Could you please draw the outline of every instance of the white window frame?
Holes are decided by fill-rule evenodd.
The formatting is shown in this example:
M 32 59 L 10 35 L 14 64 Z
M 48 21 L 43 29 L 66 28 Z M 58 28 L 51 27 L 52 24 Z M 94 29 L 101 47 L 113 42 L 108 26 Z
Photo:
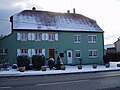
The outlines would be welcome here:
M 49 33 L 49 41 L 55 41 L 55 33 Z
M 28 39 L 28 33 L 20 33 L 20 37 L 21 35 L 20 40 L 23 41 L 27 41 Z
M 75 50 L 75 57 L 77 58 L 81 58 L 81 52 L 80 50 Z M 80 53 L 80 57 L 77 56 L 77 52 L 79 52 Z
M 81 43 L 81 35 L 79 34 L 75 34 L 74 37 L 74 43 Z
M 89 58 L 97 58 L 98 56 L 98 50 L 88 50 L 88 54 Z M 91 56 L 90 54 L 91 52 Z
M 42 39 L 42 33 L 35 33 L 35 41 L 41 41 Z
M 22 55 L 28 55 L 28 49 L 26 48 L 22 48 L 21 50 L 20 48 L 21 54 Z
M 97 35 L 88 35 L 88 43 L 96 43 L 97 42 Z M 95 38 L 94 37 L 95 37 Z M 90 39 L 91 38 L 91 39 Z M 96 39 L 95 38 L 96 38 Z
M 36 49 L 35 50 L 35 55 L 40 55 L 38 54 L 42 53 L 42 49 L 38 48 Z
M 7 54 L 8 52 L 8 50 L 4 48 L 0 48 L 2 52 L 0 52 L 0 54 Z M 6 50 L 7 50 L 7 51 L 6 52 Z

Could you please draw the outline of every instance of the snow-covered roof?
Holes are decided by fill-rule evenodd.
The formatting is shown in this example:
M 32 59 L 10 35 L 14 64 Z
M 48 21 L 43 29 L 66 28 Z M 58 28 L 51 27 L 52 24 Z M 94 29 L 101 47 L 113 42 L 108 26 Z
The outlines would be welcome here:
M 98 25 L 95 20 L 93 20 L 80 14 L 68 13 L 60 13 L 44 11 L 34 10 L 25 10 L 21 12 L 14 15 L 13 16 L 12 23 L 13 21 L 13 29 L 18 30 L 18 29 L 21 30 L 25 29 L 28 30 L 52 30 L 69 31 L 88 31 L 99 32 L 103 32 L 103 31 Z

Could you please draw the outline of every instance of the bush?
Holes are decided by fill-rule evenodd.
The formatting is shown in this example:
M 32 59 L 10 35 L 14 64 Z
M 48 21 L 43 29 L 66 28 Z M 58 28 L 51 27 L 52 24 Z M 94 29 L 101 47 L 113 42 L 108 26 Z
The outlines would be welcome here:
M 48 65 L 51 71 L 51 68 L 52 70 L 54 66 L 55 68 L 55 62 L 53 58 L 50 58 L 48 61 Z
M 44 66 L 45 64 L 45 59 L 44 55 L 33 55 L 32 57 L 32 61 L 33 67 L 34 69 L 41 70 L 41 66 Z
M 27 68 L 28 67 L 30 63 L 30 59 L 28 55 L 19 55 L 21 56 L 17 56 L 17 63 L 18 67 L 26 67 Z
M 61 59 L 60 56 L 58 56 L 56 65 L 56 69 L 59 70 L 61 69 L 61 67 L 63 64 Z

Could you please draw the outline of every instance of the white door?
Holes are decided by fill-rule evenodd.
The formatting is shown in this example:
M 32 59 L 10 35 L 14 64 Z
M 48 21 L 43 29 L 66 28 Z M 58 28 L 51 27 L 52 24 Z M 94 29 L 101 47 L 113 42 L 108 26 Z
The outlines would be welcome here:
M 72 50 L 68 50 L 67 53 L 67 60 L 68 64 L 72 64 Z

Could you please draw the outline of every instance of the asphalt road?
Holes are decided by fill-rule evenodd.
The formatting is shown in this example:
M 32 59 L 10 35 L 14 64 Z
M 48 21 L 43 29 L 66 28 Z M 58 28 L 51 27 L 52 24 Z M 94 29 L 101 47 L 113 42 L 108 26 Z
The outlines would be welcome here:
M 38 76 L 18 77 L 14 77 L 0 78 L 0 90 L 120 90 L 120 71 L 116 71 L 112 72 L 107 72 L 91 73 L 87 73 L 83 74 L 83 73 L 76 74 L 72 74 L 56 75 Z

